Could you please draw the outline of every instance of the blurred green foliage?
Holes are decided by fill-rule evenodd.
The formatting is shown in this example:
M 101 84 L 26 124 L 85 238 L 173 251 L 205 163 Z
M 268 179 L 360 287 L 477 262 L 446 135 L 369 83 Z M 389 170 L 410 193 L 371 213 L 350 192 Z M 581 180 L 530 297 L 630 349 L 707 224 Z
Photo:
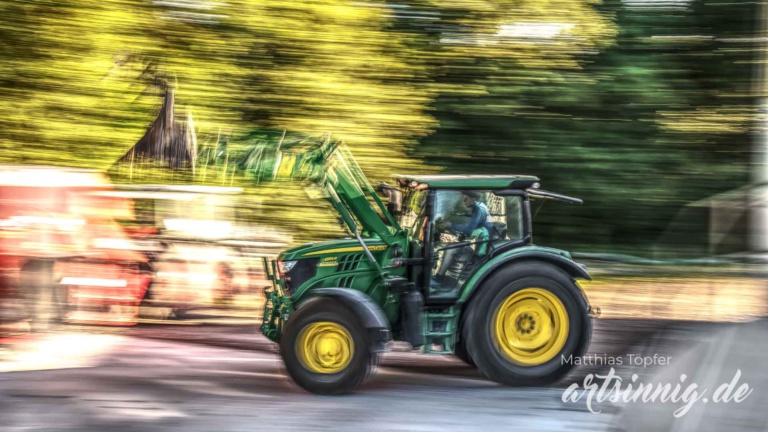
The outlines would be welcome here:
M 412 156 L 457 173 L 517 172 L 541 176 L 542 187 L 584 198 L 586 204 L 580 208 L 547 204 L 536 218 L 535 242 L 583 251 L 610 250 L 639 255 L 648 253 L 672 218 L 688 203 L 740 186 L 748 182 L 750 147 L 756 123 L 756 91 L 755 61 L 762 42 L 757 38 L 757 4 L 745 1 L 639 2 L 607 0 L 596 7 L 604 17 L 611 17 L 617 32 L 611 43 L 583 50 L 572 58 L 573 64 L 557 66 L 478 56 L 465 59 L 473 68 L 442 76 L 438 80 L 481 87 L 479 94 L 438 94 L 433 113 L 442 126 L 423 140 Z M 706 237 L 706 224 L 690 229 Z
M 275 1 L 15 0 L 0 3 L 0 161 L 65 165 L 106 169 L 137 141 L 153 119 L 162 96 L 157 80 L 176 88 L 177 116 L 193 113 L 200 149 L 208 154 L 223 150 L 223 159 L 202 158 L 193 176 L 145 168 L 123 180 L 149 182 L 190 182 L 247 186 L 250 194 L 265 198 L 256 216 L 260 222 L 294 227 L 297 241 L 338 235 L 334 216 L 322 202 L 309 200 L 299 184 L 254 185 L 231 170 L 228 159 L 254 145 L 253 130 L 288 130 L 315 135 L 329 131 L 347 142 L 372 182 L 385 180 L 393 173 L 523 173 L 541 176 L 545 188 L 585 198 L 583 208 L 549 205 L 537 216 L 536 242 L 584 250 L 613 250 L 639 254 L 651 246 L 671 219 L 685 203 L 742 185 L 748 178 L 749 145 L 755 117 L 754 58 L 760 46 L 756 41 L 756 4 L 742 0 L 673 2 L 594 0 L 416 0 L 370 3 L 335 0 L 279 0 Z

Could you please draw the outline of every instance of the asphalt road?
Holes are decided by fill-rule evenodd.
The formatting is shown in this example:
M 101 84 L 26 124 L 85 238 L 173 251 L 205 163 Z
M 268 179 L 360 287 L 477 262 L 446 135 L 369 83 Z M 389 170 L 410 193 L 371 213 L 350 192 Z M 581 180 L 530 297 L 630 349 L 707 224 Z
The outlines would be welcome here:
M 0 430 L 8 432 L 19 431 L 254 431 L 262 430 L 407 431 L 503 431 L 606 430 L 611 414 L 590 414 L 583 405 L 562 403 L 560 388 L 503 388 L 487 381 L 474 371 L 450 357 L 428 357 L 407 353 L 391 353 L 372 382 L 353 395 L 331 397 L 311 395 L 292 385 L 283 372 L 278 356 L 268 351 L 252 351 L 115 335 L 51 335 L 39 343 L 37 352 L 29 352 L 14 360 L 25 369 L 50 369 L 0 374 Z
M 581 383 L 593 373 L 605 374 L 612 366 L 596 363 L 580 366 L 558 386 L 534 388 L 500 387 L 451 356 L 426 356 L 399 349 L 386 354 L 376 377 L 354 395 L 332 397 L 311 395 L 291 384 L 271 343 L 255 332 L 255 326 L 143 326 L 121 329 L 67 327 L 62 332 L 19 343 L 12 351 L 0 352 L 0 431 L 218 431 L 419 431 L 562 431 L 567 430 L 616 431 L 768 431 L 768 369 L 763 366 L 768 353 L 768 320 L 742 324 L 720 324 L 688 322 L 598 321 L 588 357 L 621 358 L 625 363 L 616 366 L 616 374 L 624 379 L 624 390 L 635 373 L 639 383 L 696 385 L 711 398 L 719 385 L 732 382 L 737 371 L 740 377 L 734 388 L 746 384 L 749 388 L 748 399 L 726 403 L 697 402 L 684 417 L 676 418 L 672 413 L 684 405 L 679 399 L 657 403 L 622 403 L 593 399 L 590 412 L 585 391 L 578 401 L 562 402 L 567 386 Z M 665 364 L 632 364 L 630 356 L 669 359 Z

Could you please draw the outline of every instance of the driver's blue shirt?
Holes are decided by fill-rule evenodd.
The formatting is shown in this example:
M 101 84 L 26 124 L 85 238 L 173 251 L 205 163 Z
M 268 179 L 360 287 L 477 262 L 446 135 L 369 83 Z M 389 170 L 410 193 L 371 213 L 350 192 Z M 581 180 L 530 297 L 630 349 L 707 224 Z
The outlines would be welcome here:
M 455 225 L 452 228 L 457 231 L 469 235 L 475 230 L 481 227 L 485 228 L 489 230 L 494 226 L 488 221 L 489 217 L 489 212 L 486 205 L 480 202 L 476 202 L 473 207 L 470 220 L 467 224 Z

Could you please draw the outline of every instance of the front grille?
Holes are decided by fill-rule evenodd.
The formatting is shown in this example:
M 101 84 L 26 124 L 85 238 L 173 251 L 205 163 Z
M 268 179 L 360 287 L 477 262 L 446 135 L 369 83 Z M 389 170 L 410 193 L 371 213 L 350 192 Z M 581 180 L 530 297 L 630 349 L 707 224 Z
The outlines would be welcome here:
M 338 282 L 339 287 L 350 288 L 351 288 L 354 281 L 355 276 L 345 276 L 347 277 L 340 278 L 339 283 Z
M 319 259 L 315 258 L 310 259 L 300 259 L 286 275 L 286 286 L 289 291 L 297 288 L 316 275 L 317 270 L 317 266 Z
M 350 254 L 339 257 L 339 263 L 336 270 L 338 272 L 342 272 L 349 271 L 357 269 L 359 265 L 363 259 L 363 254 Z

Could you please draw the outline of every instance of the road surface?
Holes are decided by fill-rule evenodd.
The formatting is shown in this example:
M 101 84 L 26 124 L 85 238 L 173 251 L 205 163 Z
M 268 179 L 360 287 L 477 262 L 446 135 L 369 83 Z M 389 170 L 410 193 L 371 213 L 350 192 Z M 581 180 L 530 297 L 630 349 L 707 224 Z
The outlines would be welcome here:
M 250 351 L 114 335 L 53 335 L 39 344 L 42 348 L 16 359 L 18 369 L 45 369 L 0 374 L 0 430 L 7 432 L 22 431 L 233 431 L 329 430 L 338 431 L 503 431 L 605 430 L 611 414 L 591 414 L 584 406 L 562 403 L 560 388 L 503 388 L 485 380 L 478 374 L 450 357 L 430 357 L 396 353 L 390 354 L 371 383 L 353 395 L 331 397 L 311 395 L 292 385 L 283 372 L 277 354 L 264 351 Z M 14 362 L 6 361 L 6 368 Z
M 507 388 L 490 382 L 452 356 L 427 356 L 399 350 L 386 354 L 375 379 L 353 395 L 329 397 L 311 395 L 294 386 L 284 374 L 273 345 L 249 327 L 200 327 L 187 329 L 150 326 L 119 330 L 52 334 L 18 344 L 12 352 L 0 353 L 0 431 L 185 431 L 400 431 L 554 431 L 577 430 L 602 431 L 768 431 L 768 369 L 763 366 L 768 355 L 768 319 L 742 324 L 600 322 L 588 358 L 623 358 L 624 364 L 614 367 L 626 390 L 632 376 L 637 375 L 637 383 L 695 385 L 711 399 L 719 386 L 734 381 L 733 390 L 746 384 L 749 392 L 745 400 L 723 403 L 701 400 L 679 419 L 672 413 L 685 405 L 679 401 L 622 404 L 594 399 L 589 407 L 585 391 L 577 401 L 562 402 L 568 386 L 580 384 L 593 373 L 604 374 L 614 366 L 596 365 L 579 367 L 557 387 Z M 662 364 L 632 365 L 629 358 L 668 359 Z

